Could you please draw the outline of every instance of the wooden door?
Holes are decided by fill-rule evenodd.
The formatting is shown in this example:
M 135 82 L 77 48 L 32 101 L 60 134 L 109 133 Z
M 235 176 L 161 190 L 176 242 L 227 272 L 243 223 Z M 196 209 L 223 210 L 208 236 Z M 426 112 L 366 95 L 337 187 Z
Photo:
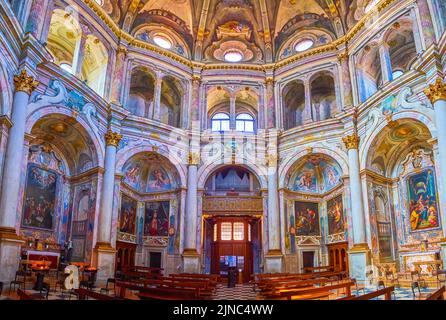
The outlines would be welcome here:
M 115 266 L 116 270 L 121 271 L 123 267 L 135 266 L 135 260 L 136 244 L 129 243 L 118 241 L 116 243 L 117 254 L 116 252 L 116 262 Z
M 346 242 L 339 242 L 341 243 L 336 243 L 328 244 L 327 246 L 329 254 L 329 265 L 333 266 L 336 270 L 341 271 L 345 271 L 348 273 L 349 269 L 348 262 L 348 258 L 347 254 L 348 248 L 348 243 Z
M 314 258 L 315 252 L 313 251 L 304 251 L 303 253 L 302 251 L 303 261 L 303 267 L 305 271 L 305 268 L 314 267 Z

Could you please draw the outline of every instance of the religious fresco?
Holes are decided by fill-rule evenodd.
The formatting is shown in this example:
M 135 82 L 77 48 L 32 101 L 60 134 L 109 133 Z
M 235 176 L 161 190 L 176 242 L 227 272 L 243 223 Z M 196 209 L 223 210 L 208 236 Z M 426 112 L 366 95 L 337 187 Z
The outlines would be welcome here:
M 342 194 L 334 198 L 327 201 L 327 206 L 328 228 L 328 232 L 330 235 L 345 232 L 344 221 L 343 203 Z
M 34 165 L 29 165 L 28 168 L 25 192 L 25 198 L 22 221 L 22 226 L 52 230 L 54 226 L 55 205 L 58 174 L 53 171 L 43 169 Z
M 137 205 L 137 201 L 125 195 L 122 195 L 121 202 L 120 214 L 119 225 L 119 231 L 125 233 L 131 234 L 135 234 Z
M 410 231 L 416 231 L 436 228 L 439 226 L 438 213 L 438 206 L 435 181 L 434 168 L 428 168 L 419 173 L 411 175 L 407 178 L 408 199 L 409 203 Z
M 135 157 L 126 163 L 123 170 L 124 174 L 123 181 L 134 190 L 144 193 L 168 191 L 174 189 L 176 186 L 176 181 L 171 169 L 168 169 L 169 165 L 157 154 L 143 154 Z
M 167 237 L 169 230 L 169 219 L 170 201 L 159 201 L 155 202 L 146 202 L 145 207 L 144 232 L 144 236 L 156 236 Z
M 335 162 L 327 157 L 320 155 L 307 157 L 302 163 L 300 163 L 294 171 L 295 172 L 292 176 L 291 180 L 290 189 L 294 191 L 313 193 L 324 193 L 329 191 L 341 183 L 341 169 Z
M 320 236 L 319 212 L 318 207 L 318 203 L 307 202 L 303 202 L 295 201 L 295 216 L 296 236 Z

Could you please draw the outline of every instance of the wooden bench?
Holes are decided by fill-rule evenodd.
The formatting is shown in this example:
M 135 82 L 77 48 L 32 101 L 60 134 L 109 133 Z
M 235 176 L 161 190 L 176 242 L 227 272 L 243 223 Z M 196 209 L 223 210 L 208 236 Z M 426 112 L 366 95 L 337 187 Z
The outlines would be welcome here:
M 18 297 L 19 295 L 19 300 L 44 300 L 45 298 L 39 294 L 30 294 L 26 292 L 26 291 L 19 288 L 17 290 Z
M 87 300 L 88 296 L 89 297 L 95 300 L 118 300 L 118 298 L 103 294 L 99 293 L 89 290 L 82 288 L 80 288 L 74 291 L 78 294 L 78 299 L 81 300 Z
M 199 281 L 195 280 L 193 281 L 185 279 L 167 278 L 163 278 L 161 279 L 155 279 L 139 281 L 141 283 L 146 287 L 164 287 L 186 289 L 197 289 L 200 297 L 206 298 L 212 296 L 214 292 L 214 288 L 209 285 L 209 281 L 203 280 Z
M 323 270 L 331 272 L 335 271 L 333 266 L 318 266 L 316 267 L 306 267 L 304 268 L 304 272 L 312 273 L 319 272 L 323 271 Z
M 392 287 L 388 287 L 378 290 L 363 295 L 355 296 L 348 296 L 338 299 L 339 300 L 368 300 L 384 295 L 384 300 L 391 300 L 391 295 L 395 288 L 394 286 L 390 286 Z
M 347 281 L 338 284 L 318 287 L 305 288 L 299 289 L 295 289 L 288 291 L 279 293 L 268 297 L 268 299 L 291 300 L 295 300 L 318 299 L 328 297 L 332 294 L 331 292 L 332 290 L 345 289 L 345 293 L 347 297 L 351 297 L 351 287 L 355 285 L 353 281 Z
M 437 290 L 429 295 L 426 299 L 427 300 L 445 300 L 444 293 L 445 295 L 445 286 L 443 286 Z
M 172 296 L 172 300 L 185 299 L 195 300 L 196 299 L 204 299 L 200 294 L 200 288 L 183 287 L 175 286 L 151 286 L 143 283 L 131 282 L 117 281 L 116 285 L 118 289 L 118 296 L 121 298 L 126 298 L 127 290 L 139 291 L 138 297 L 141 298 L 139 295 L 142 293 L 147 293 L 144 298 L 148 298 L 151 294 L 153 299 L 161 299 L 164 295 L 167 300 L 170 293 Z

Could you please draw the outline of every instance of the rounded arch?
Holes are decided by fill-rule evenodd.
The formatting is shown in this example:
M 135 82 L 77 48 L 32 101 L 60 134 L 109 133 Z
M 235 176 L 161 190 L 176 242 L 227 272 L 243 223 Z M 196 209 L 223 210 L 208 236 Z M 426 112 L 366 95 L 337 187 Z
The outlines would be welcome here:
M 260 189 L 266 189 L 267 187 L 266 171 L 265 168 L 262 168 L 248 159 L 245 160 L 250 163 L 244 164 L 236 164 L 224 163 L 222 164 L 208 163 L 200 167 L 198 171 L 198 189 L 204 189 L 206 183 L 209 178 L 212 174 L 218 170 L 228 166 L 240 167 L 245 169 L 252 173 L 260 183 Z
M 303 80 L 299 79 L 294 79 L 283 84 L 281 92 L 282 111 L 284 115 L 283 120 L 283 125 L 285 130 L 287 130 L 303 124 L 305 123 L 308 118 L 309 113 L 305 109 L 305 86 Z
M 95 130 L 81 117 L 74 118 L 72 110 L 64 106 L 58 105 L 48 106 L 39 108 L 32 111 L 30 113 L 27 117 L 25 127 L 25 133 L 31 134 L 32 129 L 38 121 L 43 118 L 52 116 L 58 117 L 62 116 L 67 117 L 73 120 L 77 123 L 82 127 L 84 132 L 93 143 L 94 149 L 97 159 L 98 165 L 104 164 L 104 156 L 105 152 L 104 145 L 98 135 L 97 131 Z
M 133 157 L 139 154 L 146 153 L 155 153 L 165 158 L 175 167 L 177 172 L 180 179 L 180 187 L 185 188 L 187 185 L 187 172 L 182 160 L 170 151 L 165 147 L 162 147 L 151 145 L 147 145 L 143 146 L 136 146 L 122 149 L 117 151 L 116 160 L 116 170 L 117 174 L 123 174 L 124 165 Z
M 4 64 L 3 60 L 1 60 L 0 63 L 0 114 L 3 115 L 8 114 L 11 108 L 12 98 L 13 94 L 12 90 L 12 86 L 9 83 L 7 70 Z
M 127 99 L 127 103 L 125 104 L 125 108 L 130 111 L 131 114 L 142 117 L 150 117 L 150 109 L 154 102 L 154 98 L 156 78 L 155 72 L 146 66 L 140 65 L 134 65 L 130 71 L 130 85 Z
M 279 180 L 279 188 L 286 188 L 287 176 L 290 175 L 294 165 L 299 162 L 303 160 L 306 156 L 310 155 L 307 150 L 303 149 L 304 150 L 297 151 L 288 156 L 283 162 L 283 163 L 279 168 L 278 174 Z M 348 161 L 347 154 L 341 153 L 330 148 L 324 147 L 312 147 L 312 155 L 320 154 L 329 157 L 339 165 L 342 171 L 341 175 L 348 175 Z
M 365 136 L 363 141 L 360 145 L 359 155 L 360 157 L 360 169 L 362 170 L 367 168 L 369 163 L 370 153 L 371 147 L 375 142 L 378 137 L 383 134 L 384 130 L 389 127 L 388 122 L 384 119 L 374 128 L 372 128 L 368 131 L 372 133 Z M 435 123 L 426 115 L 422 113 L 415 111 L 405 111 L 403 112 L 395 113 L 392 117 L 392 121 L 404 120 L 417 122 L 423 125 L 429 132 L 432 138 L 435 138 L 437 135 Z

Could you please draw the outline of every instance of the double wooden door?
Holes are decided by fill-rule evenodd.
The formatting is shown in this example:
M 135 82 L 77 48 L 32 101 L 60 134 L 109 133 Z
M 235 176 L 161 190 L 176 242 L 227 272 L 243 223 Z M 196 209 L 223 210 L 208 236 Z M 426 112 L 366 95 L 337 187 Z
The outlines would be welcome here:
M 230 266 L 234 267 L 241 272 L 243 282 L 248 282 L 253 272 L 253 237 L 257 237 L 257 235 L 253 236 L 251 223 L 253 222 L 253 218 L 249 217 L 218 217 L 212 219 L 207 225 L 212 228 L 211 255 L 211 273 L 216 274 L 220 274 L 225 277 Z

